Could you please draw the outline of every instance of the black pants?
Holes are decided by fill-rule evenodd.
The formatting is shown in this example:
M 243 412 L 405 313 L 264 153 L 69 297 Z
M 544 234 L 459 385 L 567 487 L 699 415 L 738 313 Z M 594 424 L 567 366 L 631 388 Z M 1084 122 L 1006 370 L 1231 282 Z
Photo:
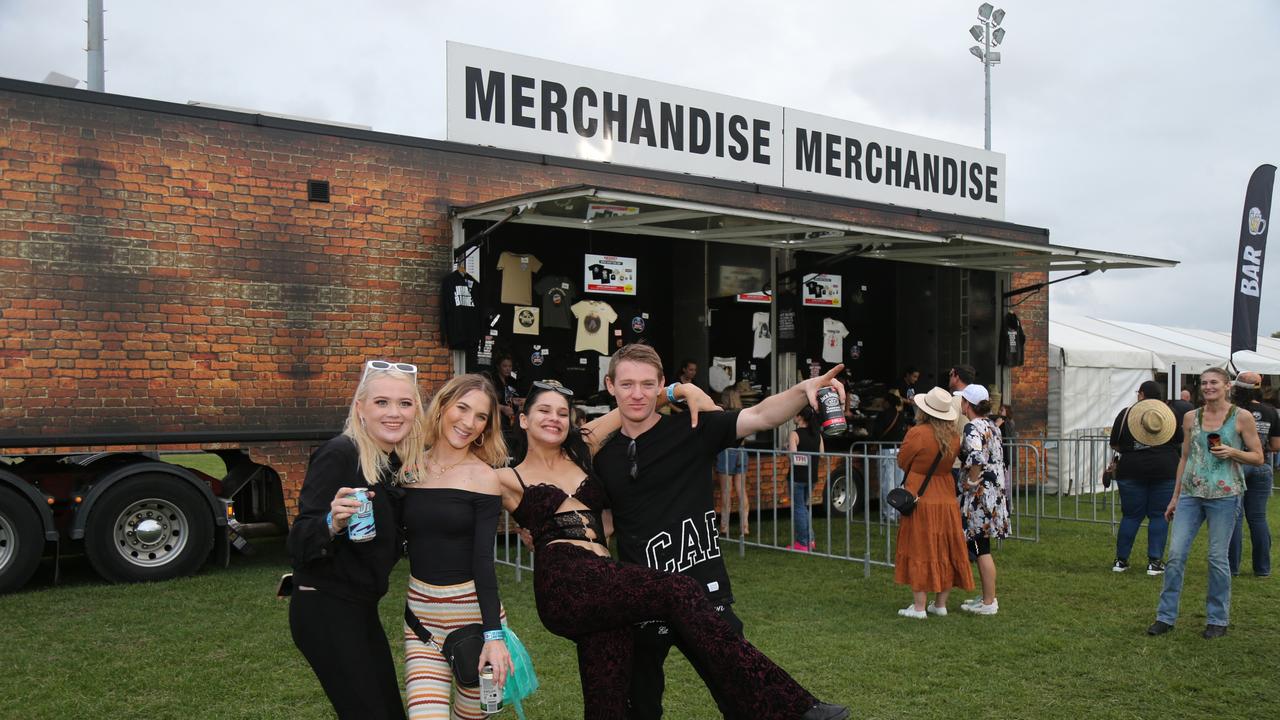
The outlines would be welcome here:
M 295 587 L 290 602 L 290 627 L 293 640 L 314 671 L 339 718 L 368 718 L 402 720 L 406 717 L 400 690 L 400 685 L 386 634 L 378 615 L 376 603 L 344 600 L 318 590 L 302 590 Z
M 665 622 L 651 621 L 636 626 L 633 632 L 634 645 L 629 693 L 630 720 L 659 720 L 663 714 L 662 700 L 665 688 L 664 664 L 670 650 L 674 646 L 680 649 L 707 686 L 716 702 L 722 716 L 727 720 L 735 720 L 733 705 L 724 698 L 696 653 L 690 652 L 679 635 L 670 629 Z M 718 614 L 742 637 L 744 625 L 728 604 L 714 606 Z

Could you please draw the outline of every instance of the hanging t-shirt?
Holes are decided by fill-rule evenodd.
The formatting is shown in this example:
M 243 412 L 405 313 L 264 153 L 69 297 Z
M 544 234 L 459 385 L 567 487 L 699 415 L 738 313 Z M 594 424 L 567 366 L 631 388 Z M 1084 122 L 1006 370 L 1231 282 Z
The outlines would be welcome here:
M 1004 326 L 1001 331 L 1001 339 L 998 352 L 998 360 L 1001 365 L 1008 367 L 1017 367 L 1024 364 L 1024 354 L 1026 337 L 1018 316 L 1014 313 L 1007 313 Z
M 609 325 L 617 319 L 617 315 L 611 306 L 601 301 L 581 301 L 572 306 L 572 313 L 578 320 L 578 324 L 575 345 L 575 352 L 593 350 L 604 355 L 609 355 L 608 343 Z
M 513 314 L 513 334 L 536 335 L 539 333 L 539 308 L 535 307 L 515 307 Z
M 570 308 L 577 297 L 577 292 L 573 283 L 568 277 L 556 275 L 541 278 L 534 287 L 534 291 L 542 297 L 541 322 L 543 327 L 550 328 L 572 329 L 572 316 Z
M 446 276 L 441 282 L 441 328 L 446 345 L 451 349 L 468 350 L 474 348 L 484 334 L 485 326 L 482 312 L 477 304 L 480 297 L 480 283 L 473 276 L 455 271 Z
M 709 384 L 714 392 L 721 392 L 736 383 L 736 357 L 713 357 L 708 373 Z
M 770 314 L 765 312 L 758 312 L 752 314 L 753 347 L 752 358 L 767 358 L 772 348 L 772 335 L 770 321 Z
M 532 305 L 531 275 L 541 269 L 541 262 L 533 255 L 508 252 L 501 252 L 496 268 L 503 272 L 501 291 L 501 302 L 516 305 Z
M 822 359 L 827 362 L 838 363 L 842 361 L 843 351 L 843 339 L 849 335 L 849 331 L 842 322 L 833 318 L 823 318 L 823 342 Z

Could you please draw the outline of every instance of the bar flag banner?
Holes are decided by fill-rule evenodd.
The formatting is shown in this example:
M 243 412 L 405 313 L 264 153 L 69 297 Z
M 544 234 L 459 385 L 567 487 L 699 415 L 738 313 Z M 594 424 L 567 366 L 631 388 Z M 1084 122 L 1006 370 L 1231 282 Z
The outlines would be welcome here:
M 1232 355 L 1241 350 L 1256 351 L 1260 304 L 1263 276 L 1263 253 L 1265 249 L 1276 166 L 1264 163 L 1253 172 L 1246 191 L 1235 277 L 1231 351 Z

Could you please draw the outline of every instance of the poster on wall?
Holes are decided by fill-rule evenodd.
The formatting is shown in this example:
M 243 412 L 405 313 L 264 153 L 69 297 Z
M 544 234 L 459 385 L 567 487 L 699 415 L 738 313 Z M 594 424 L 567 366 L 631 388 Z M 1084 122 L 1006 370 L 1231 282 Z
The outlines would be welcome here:
M 584 275 L 583 286 L 586 292 L 603 294 L 635 296 L 636 292 L 636 259 L 617 256 L 586 254 L 584 260 Z
M 841 307 L 841 275 L 811 274 L 805 276 L 802 283 L 802 305 L 808 307 Z
M 623 217 L 637 215 L 639 212 L 639 207 L 593 202 L 588 205 L 586 219 L 591 220 L 598 218 Z

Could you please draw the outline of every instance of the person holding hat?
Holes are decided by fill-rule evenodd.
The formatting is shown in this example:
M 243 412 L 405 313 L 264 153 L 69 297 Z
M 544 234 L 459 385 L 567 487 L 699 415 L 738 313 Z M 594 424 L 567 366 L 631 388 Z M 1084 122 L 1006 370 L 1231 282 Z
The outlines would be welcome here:
M 1114 572 L 1125 572 L 1129 567 L 1129 556 L 1144 518 L 1148 521 L 1147 550 L 1147 575 L 1156 576 L 1164 572 L 1163 559 L 1169 525 L 1164 514 L 1172 496 L 1183 435 L 1173 411 L 1163 402 L 1160 384 L 1149 379 L 1138 387 L 1136 403 L 1118 413 L 1111 430 L 1110 446 L 1119 455 L 1114 466 L 1121 504 L 1122 518 L 1117 534 L 1115 559 L 1112 566 Z
M 1244 468 L 1246 488 L 1242 500 L 1242 512 L 1238 512 L 1229 548 L 1229 563 L 1232 576 L 1238 575 L 1241 562 L 1244 520 L 1248 522 L 1251 539 L 1253 573 L 1258 577 L 1269 577 L 1271 565 L 1271 538 L 1267 518 L 1267 507 L 1273 484 L 1273 471 L 1270 461 L 1260 465 L 1251 465 Z M 1253 415 L 1264 456 L 1269 456 L 1280 450 L 1280 418 L 1275 407 L 1261 401 L 1261 374 L 1247 371 L 1239 374 L 1233 383 L 1232 393 L 1234 403 Z
M 968 419 L 961 440 L 961 509 L 970 558 L 975 558 L 982 584 L 982 594 L 962 604 L 961 609 L 977 615 L 995 615 L 999 608 L 995 592 L 996 582 L 996 569 L 991 552 L 991 539 L 1008 537 L 1010 527 L 1005 482 L 1004 460 L 1001 432 L 989 417 L 991 402 L 987 389 L 983 385 L 969 384 L 960 393 L 962 414 Z
M 1172 498 L 1165 512 L 1165 519 L 1172 520 L 1169 556 L 1155 621 L 1147 630 L 1148 635 L 1162 635 L 1172 630 L 1178 615 L 1185 566 L 1191 546 L 1202 524 L 1208 524 L 1208 587 L 1206 603 L 1207 623 L 1202 635 L 1206 640 L 1221 637 L 1227 632 L 1231 594 L 1228 547 L 1240 496 L 1244 491 L 1243 465 L 1261 465 L 1264 460 L 1253 415 L 1230 403 L 1227 392 L 1232 378 L 1223 368 L 1212 367 L 1200 374 L 1200 389 L 1205 405 L 1183 417 L 1184 439 Z
M 952 402 L 952 395 L 944 389 L 935 387 L 927 393 L 914 395 L 918 423 L 908 431 L 898 455 L 898 464 L 907 475 L 902 486 L 918 497 L 914 511 L 900 520 L 895 559 L 895 582 L 910 586 L 914 603 L 897 612 L 900 616 L 924 620 L 931 614 L 941 617 L 947 614 L 947 600 L 952 588 L 973 589 L 974 583 L 967 559 L 966 547 L 951 475 L 951 467 L 960 450 L 960 438 L 955 422 L 959 414 Z M 936 593 L 934 602 L 926 604 L 929 592 Z

